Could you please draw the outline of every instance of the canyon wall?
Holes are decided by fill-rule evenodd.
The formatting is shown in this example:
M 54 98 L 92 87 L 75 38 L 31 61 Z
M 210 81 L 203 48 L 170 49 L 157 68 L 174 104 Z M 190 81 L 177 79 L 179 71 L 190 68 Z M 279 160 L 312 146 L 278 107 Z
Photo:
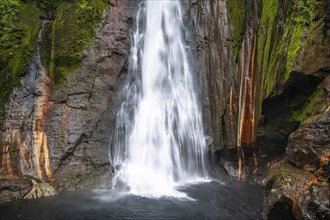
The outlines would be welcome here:
M 2 100 L 5 104 L 5 111 L 1 113 L 2 117 L 0 134 L 1 158 L 0 169 L 1 195 L 2 199 L 22 198 L 22 194 L 15 192 L 22 191 L 32 187 L 31 179 L 48 182 L 57 187 L 57 191 L 88 188 L 97 186 L 107 188 L 111 187 L 110 166 L 108 157 L 111 132 L 122 97 L 121 89 L 127 70 L 127 64 L 130 51 L 130 32 L 133 27 L 134 21 L 138 7 L 138 1 L 123 1 L 119 4 L 115 1 L 83 1 L 68 3 L 64 1 L 9 1 L 9 7 L 17 7 L 19 12 L 26 7 L 34 7 L 40 17 L 33 22 L 39 24 L 39 35 L 32 36 L 31 45 L 37 45 L 36 51 L 30 60 L 26 61 L 17 84 L 10 92 L 10 97 Z M 3 72 L 9 76 L 7 84 L 13 81 L 12 72 Z M 15 24 L 10 24 L 15 30 L 19 27 Z M 23 11 L 29 16 L 33 11 Z
M 329 203 L 323 200 L 329 193 L 329 127 L 330 17 L 330 5 L 328 1 L 304 0 L 254 0 L 250 1 L 230 0 L 184 0 L 185 20 L 188 30 L 187 42 L 195 56 L 197 83 L 201 89 L 200 96 L 205 129 L 214 176 L 218 177 L 223 172 L 242 181 L 254 180 L 266 185 L 266 212 L 269 217 L 278 209 L 284 210 L 283 215 L 308 218 L 325 217 L 329 212 Z M 117 109 L 122 99 L 121 88 L 124 83 L 130 49 L 130 34 L 134 24 L 139 1 L 104 1 L 100 0 L 68 2 L 64 1 L 34 0 L 28 1 L 8 0 L 2 6 L 1 22 L 7 27 L 1 35 L 1 53 L 0 136 L 0 179 L 3 196 L 19 198 L 28 190 L 31 178 L 47 181 L 56 186 L 58 191 L 97 186 L 111 186 L 108 155 L 111 134 Z M 262 180 L 269 169 L 267 178 Z
M 241 141 L 243 147 L 252 147 L 259 152 L 253 154 L 255 163 L 249 163 L 248 158 L 244 158 L 247 167 L 254 176 L 264 172 L 261 166 L 269 169 L 267 178 L 262 181 L 266 188 L 265 216 L 270 219 L 276 219 L 280 217 L 302 219 L 324 219 L 329 218 L 330 212 L 328 199 L 330 195 L 329 180 L 329 110 L 330 103 L 329 84 L 330 49 L 329 16 L 329 1 L 268 1 L 249 1 L 246 5 L 246 27 L 237 63 L 240 69 L 240 84 L 244 84 L 240 88 L 240 100 L 245 100 L 245 106 L 250 106 L 239 110 L 238 120 L 243 122 Z M 235 41 L 237 23 L 232 23 L 234 28 L 232 33 Z M 237 14 L 236 10 L 230 10 L 229 0 L 229 13 Z M 235 18 L 229 21 L 235 22 Z
M 327 218 L 329 214 L 329 178 L 329 122 L 328 118 L 330 102 L 329 89 L 330 46 L 329 41 L 329 1 L 297 1 L 293 0 L 283 1 L 224 1 L 206 1 L 185 1 L 187 12 L 187 21 L 192 32 L 200 75 L 203 85 L 203 98 L 204 120 L 207 133 L 211 138 L 209 142 L 215 168 L 219 164 L 229 175 L 244 181 L 252 179 L 266 185 L 266 201 L 265 216 L 271 219 L 277 217 L 314 218 Z M 269 169 L 267 178 L 263 179 L 264 175 Z

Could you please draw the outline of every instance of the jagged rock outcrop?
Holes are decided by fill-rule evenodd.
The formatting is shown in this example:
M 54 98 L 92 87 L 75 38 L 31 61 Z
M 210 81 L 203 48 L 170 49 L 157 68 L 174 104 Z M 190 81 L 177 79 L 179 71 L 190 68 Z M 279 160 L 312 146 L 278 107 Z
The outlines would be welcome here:
M 330 193 L 330 175 L 329 171 L 330 157 L 329 138 L 330 128 L 329 81 L 329 75 L 321 84 L 322 97 L 325 110 L 321 113 L 311 117 L 304 121 L 297 130 L 290 135 L 286 151 L 287 159 L 279 163 L 273 165 L 270 170 L 268 176 L 264 181 L 266 184 L 266 202 L 264 211 L 269 219 L 274 219 L 287 216 L 287 217 L 299 219 L 326 219 L 330 218 L 330 205 L 329 201 Z
M 20 85 L 13 90 L 10 101 L 6 104 L 6 114 L 1 135 L 1 174 L 11 179 L 18 184 L 25 175 L 30 175 L 36 178 L 45 180 L 56 186 L 56 191 L 70 190 L 89 187 L 111 187 L 108 156 L 111 133 L 118 107 L 122 99 L 120 89 L 126 72 L 130 46 L 130 33 L 138 6 L 138 1 L 121 4 L 112 3 L 104 15 L 104 19 L 97 30 L 94 42 L 82 53 L 80 67 L 55 85 L 52 81 L 56 70 L 50 68 L 58 62 L 44 60 L 40 56 L 46 54 L 43 37 L 48 37 L 43 31 L 49 31 L 49 27 L 55 27 L 52 21 L 45 22 L 39 34 L 37 51 L 30 63 L 27 75 L 22 77 Z M 22 198 L 26 193 L 25 187 L 15 188 L 22 193 L 12 191 L 4 196 L 5 200 Z M 58 52 L 52 50 L 47 53 L 55 53 L 55 59 Z M 0 191 L 6 191 L 6 185 Z M 47 68 L 43 67 L 44 62 Z M 50 76 L 49 71 L 53 72 Z
M 277 69 L 277 81 L 276 85 L 268 98 L 264 100 L 262 109 L 265 117 L 259 138 L 266 137 L 270 140 L 281 140 L 279 144 L 286 159 L 272 167 L 268 173 L 268 177 L 264 181 L 267 191 L 266 195 L 265 214 L 269 219 L 284 218 L 282 217 L 301 219 L 327 219 L 330 215 L 329 197 L 330 193 L 328 168 L 329 164 L 329 110 L 330 106 L 329 99 L 329 45 L 330 33 L 328 28 L 329 24 L 329 1 L 309 2 L 310 6 L 315 3 L 316 9 L 310 8 L 310 13 L 317 11 L 317 17 L 304 28 L 304 33 L 301 38 L 300 45 L 292 52 L 296 53 L 292 67 L 292 72 L 288 73 Z M 293 31 L 293 26 L 298 24 L 298 29 L 303 27 L 299 23 L 290 24 L 285 30 Z M 284 46 L 284 50 L 288 51 L 287 59 L 290 59 L 290 46 Z M 295 29 L 292 36 L 292 41 L 298 33 Z
M 330 175 L 326 173 L 329 172 L 330 152 L 330 109 L 328 109 L 327 112 L 312 117 L 303 122 L 299 129 L 290 135 L 288 144 L 287 149 L 287 154 L 289 161 L 297 167 L 311 172 L 318 172 L 318 174 L 322 173 L 330 180 Z
M 317 177 L 306 171 L 296 168 L 285 161 L 281 161 L 272 165 L 269 171 L 269 175 L 265 180 L 267 183 L 265 187 L 266 191 L 265 193 L 266 197 L 264 213 L 267 219 L 328 219 L 330 216 L 330 206 L 329 201 L 330 191 L 330 187 L 329 183 L 319 181 Z
M 203 100 L 204 118 L 207 134 L 213 138 L 210 151 L 216 155 L 217 162 L 232 176 L 245 180 L 250 176 L 255 176 L 259 182 L 273 161 L 284 157 L 286 147 L 289 139 L 288 154 L 290 162 L 297 163 L 297 167 L 292 168 L 296 175 L 304 183 L 285 188 L 286 181 L 278 181 L 273 189 L 278 192 L 293 194 L 302 189 L 315 177 L 307 171 L 299 169 L 314 163 L 314 171 L 320 169 L 318 163 L 322 162 L 324 167 L 323 176 L 327 169 L 327 146 L 329 141 L 322 136 L 327 135 L 327 122 L 321 121 L 309 123 L 306 119 L 324 112 L 330 106 L 326 92 L 330 63 L 329 60 L 329 3 L 325 1 L 253 1 L 246 2 L 244 7 L 241 1 L 224 1 L 185 1 L 187 13 L 187 21 L 192 31 L 193 41 L 196 45 L 197 65 L 200 69 L 199 75 L 203 82 Z M 323 186 L 326 182 L 313 185 L 309 198 L 299 197 L 295 204 L 301 206 L 302 214 L 291 213 L 291 204 L 286 203 L 290 215 L 317 218 L 319 208 L 327 204 L 323 197 L 317 200 L 316 195 L 322 193 L 327 196 L 328 188 Z M 295 161 L 296 155 L 307 155 L 310 150 L 315 158 Z M 266 212 L 273 212 L 272 205 L 276 203 L 267 203 Z M 301 128 L 289 137 L 299 126 L 303 122 Z M 315 213 L 308 205 L 315 206 Z M 312 141 L 308 138 L 317 133 Z M 321 143 L 325 146 L 312 148 Z M 323 180 L 322 174 L 317 177 Z M 299 131 L 308 136 L 300 135 Z M 278 166 L 288 166 L 284 163 Z M 271 171 L 270 176 L 275 174 Z

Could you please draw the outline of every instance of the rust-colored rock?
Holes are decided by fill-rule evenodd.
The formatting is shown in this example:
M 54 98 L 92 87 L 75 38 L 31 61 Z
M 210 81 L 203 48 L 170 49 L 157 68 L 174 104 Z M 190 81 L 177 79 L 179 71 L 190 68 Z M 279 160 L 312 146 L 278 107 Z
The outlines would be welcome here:
M 41 38 L 45 22 L 44 21 L 37 40 L 37 48 L 29 66 L 27 75 L 20 81 L 20 86 L 14 89 L 10 97 L 10 101 L 6 106 L 6 117 L 4 122 L 3 131 L 1 135 L 2 161 L 0 169 L 2 174 L 12 176 L 30 175 L 37 178 L 51 178 L 51 173 L 48 154 L 47 138 L 45 132 L 46 117 L 48 110 L 52 105 L 50 100 L 51 92 L 51 82 L 41 63 L 40 56 Z

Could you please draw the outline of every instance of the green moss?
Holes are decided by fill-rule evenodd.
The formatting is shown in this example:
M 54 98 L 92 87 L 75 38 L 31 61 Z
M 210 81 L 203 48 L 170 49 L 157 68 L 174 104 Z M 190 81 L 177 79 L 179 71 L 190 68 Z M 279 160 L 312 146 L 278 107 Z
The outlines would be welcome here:
M 303 121 L 310 117 L 321 113 L 325 111 L 328 106 L 330 105 L 330 101 L 326 99 L 326 95 L 322 87 L 323 86 L 319 86 L 315 92 L 308 98 L 308 102 L 300 109 L 293 112 L 291 116 L 291 120 L 298 121 L 302 122 Z
M 299 51 L 302 46 L 303 40 L 303 35 L 304 31 L 308 30 L 311 25 L 316 17 L 320 4 L 317 0 L 306 0 L 302 1 L 295 0 L 295 6 L 294 11 L 291 18 L 288 19 L 287 26 L 292 25 L 293 32 L 287 52 L 286 68 L 286 72 L 285 79 L 287 80 L 293 68 L 293 65 L 295 61 Z
M 262 97 L 265 98 L 280 93 L 285 83 L 290 77 L 294 63 L 298 55 L 303 49 L 303 45 L 308 31 L 317 18 L 317 15 L 321 7 L 319 1 L 315 0 L 302 0 L 284 1 L 279 13 L 278 7 L 279 1 L 263 0 L 262 3 L 262 11 L 260 20 L 260 24 L 258 36 L 258 68 L 259 74 L 262 74 Z
M 82 58 L 81 55 L 82 51 L 91 43 L 95 35 L 95 31 L 102 19 L 104 11 L 109 5 L 108 1 L 96 0 L 92 0 L 90 1 L 78 1 L 75 3 L 61 3 L 56 9 L 56 19 L 49 27 L 45 35 L 45 43 L 42 48 L 43 54 L 42 60 L 50 75 L 53 80 L 54 87 L 58 88 L 68 74 L 69 74 L 76 70 L 79 66 Z
M 8 151 L 9 155 L 12 156 L 13 155 L 15 151 L 13 146 L 9 146 Z
M 19 84 L 21 77 L 25 75 L 28 63 L 34 53 L 36 46 L 36 39 L 41 26 L 41 18 L 50 20 L 46 25 L 43 37 L 42 48 L 41 52 L 42 62 L 52 79 L 55 87 L 58 87 L 67 75 L 77 69 L 80 65 L 82 52 L 92 41 L 95 35 L 95 31 L 102 19 L 104 11 L 111 3 L 107 0 L 78 0 L 74 1 L 58 0 L 0 0 L 0 24 L 2 28 L 0 36 L 0 124 L 3 119 L 4 113 L 4 107 L 10 96 L 12 89 Z
M 232 26 L 231 27 L 233 35 L 233 41 L 234 57 L 237 58 L 241 47 L 244 35 L 246 22 L 246 2 L 241 0 L 232 0 L 227 2 L 228 6 L 229 16 L 229 22 L 230 22 Z
M 296 182 L 299 178 L 299 174 L 293 171 L 293 166 L 289 164 L 285 164 L 280 167 L 280 168 L 273 176 L 270 181 L 271 183 L 275 183 L 277 181 L 281 178 L 286 177 L 291 177 L 287 180 L 289 180 L 288 184 L 291 186 L 295 185 Z
M 53 52 L 52 44 L 53 22 L 49 21 L 50 22 L 45 23 L 44 29 L 42 37 L 41 52 L 41 60 L 44 67 L 48 70 L 50 69 L 50 67 L 52 59 L 52 50 Z M 51 76 L 53 74 L 50 72 L 47 73 Z
M 262 80 L 263 90 L 267 97 L 276 83 L 276 73 L 272 72 L 274 70 L 270 68 L 270 59 L 273 52 L 270 50 L 272 42 L 272 36 L 273 28 L 276 16 L 277 15 L 278 1 L 268 0 L 263 0 L 262 3 L 262 11 L 260 20 L 260 24 L 258 36 L 259 36 L 258 51 L 259 56 L 258 57 L 258 68 L 260 73 L 262 73 Z
M 266 191 L 266 195 L 270 200 L 274 199 L 271 194 L 271 189 L 273 189 L 273 186 L 280 181 L 284 180 L 284 177 L 286 182 L 286 183 L 291 186 L 294 186 L 297 182 L 299 179 L 299 174 L 295 172 L 294 173 L 293 166 L 289 164 L 284 164 L 274 173 L 273 173 L 271 178 L 267 181 L 267 183 L 265 187 Z
M 54 20 L 56 15 L 56 11 L 57 7 L 61 5 L 63 3 L 68 2 L 70 1 L 64 0 L 22 0 L 25 2 L 33 3 L 34 5 L 40 9 L 42 13 L 42 17 L 47 20 Z M 71 1 L 74 2 L 76 1 Z
M 4 114 L 4 107 L 9 98 L 9 96 L 13 88 L 18 85 L 21 78 L 25 73 L 27 65 L 35 50 L 36 40 L 41 24 L 39 17 L 41 12 L 32 4 L 24 3 L 18 0 L 1 0 L 0 7 L 0 24 L 4 28 L 0 33 L 0 108 L 0 122 L 2 121 Z

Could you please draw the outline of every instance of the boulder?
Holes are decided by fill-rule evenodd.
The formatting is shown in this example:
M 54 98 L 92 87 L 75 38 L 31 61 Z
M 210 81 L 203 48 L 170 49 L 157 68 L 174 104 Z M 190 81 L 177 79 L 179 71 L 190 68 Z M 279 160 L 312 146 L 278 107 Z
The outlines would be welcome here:
M 312 172 L 316 175 L 325 178 L 330 178 L 329 173 L 330 147 L 330 111 L 326 111 L 325 113 L 314 116 L 303 122 L 299 129 L 290 135 L 287 150 L 287 154 L 289 161 L 297 167 Z
M 32 188 L 30 179 L 26 177 L 21 178 L 17 178 L 11 177 L 12 178 L 5 177 L 7 178 L 3 177 L 0 176 L 0 203 L 3 202 L 7 202 L 12 200 L 21 199 L 25 196 L 24 195 L 28 193 L 31 189 Z
M 265 185 L 265 197 L 266 195 L 264 211 L 265 218 L 270 219 L 329 219 L 330 215 L 330 207 L 329 203 L 330 191 L 330 186 L 328 182 L 321 182 L 312 174 L 306 171 L 296 168 L 285 161 L 281 161 L 272 165 L 268 173 L 268 175 L 263 182 Z

